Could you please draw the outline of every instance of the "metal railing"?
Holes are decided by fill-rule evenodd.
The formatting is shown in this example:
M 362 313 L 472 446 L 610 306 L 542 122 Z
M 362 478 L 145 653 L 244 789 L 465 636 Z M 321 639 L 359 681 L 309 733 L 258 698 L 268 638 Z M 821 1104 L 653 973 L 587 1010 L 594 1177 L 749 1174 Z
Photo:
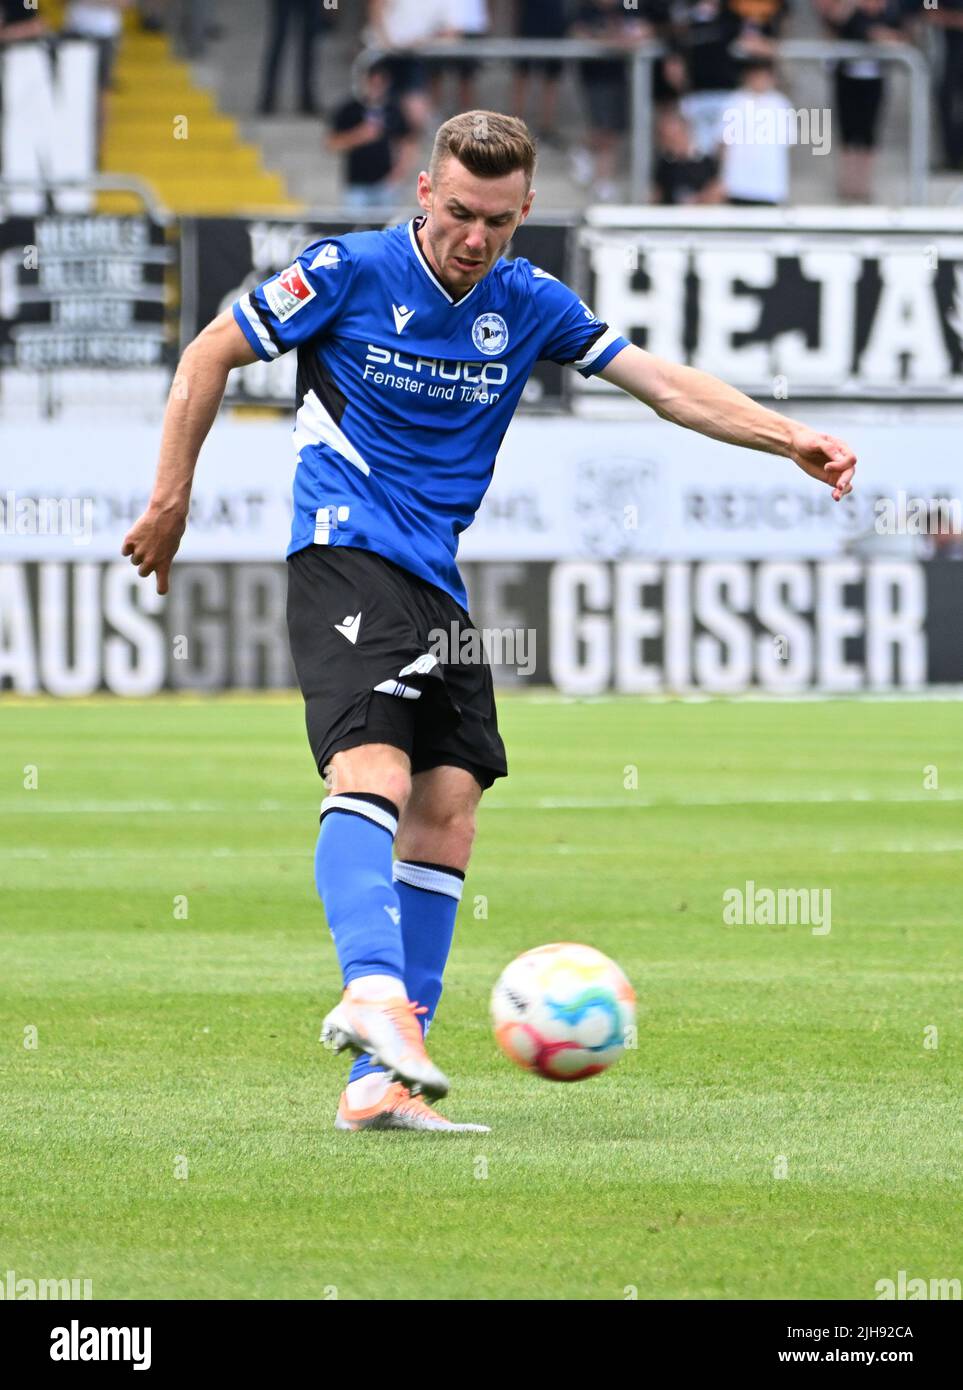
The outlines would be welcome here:
M 619 59 L 630 65 L 631 96 L 630 159 L 632 196 L 634 201 L 648 202 L 651 166 L 652 130 L 651 86 L 652 64 L 666 51 L 661 44 L 647 43 L 629 50 L 624 46 L 574 39 L 486 39 L 469 41 L 441 40 L 404 53 L 398 50 L 389 51 L 373 46 L 363 49 L 353 66 L 355 90 L 364 70 L 380 59 L 406 56 L 436 60 L 463 59 L 510 62 L 519 59 L 577 61 L 610 61 Z
M 140 176 L 96 173 L 75 179 L 53 179 L 45 177 L 9 179 L 0 175 L 0 216 L 17 216 L 16 209 L 11 210 L 10 201 L 12 195 L 25 192 L 55 200 L 58 193 L 82 192 L 94 195 L 100 192 L 113 192 L 126 193 L 138 198 L 149 215 L 160 224 L 172 221 L 172 213 L 162 204 L 152 186 Z M 59 208 L 53 206 L 49 211 L 60 212 Z M 74 213 L 78 209 L 68 209 Z
M 845 59 L 867 60 L 894 63 L 907 71 L 909 90 L 908 160 L 908 202 L 916 204 L 926 204 L 930 154 L 930 97 L 931 75 L 929 62 L 922 52 L 909 44 L 865 44 L 843 41 L 789 39 L 778 44 L 776 57 L 781 61 L 834 62 Z
M 650 197 L 652 166 L 652 96 L 653 64 L 668 52 L 662 43 L 646 43 L 629 48 L 592 41 L 571 39 L 484 39 L 468 41 L 439 40 L 412 50 L 386 50 L 372 46 L 363 49 L 353 65 L 354 89 L 366 68 L 383 58 L 412 57 L 440 60 L 472 59 L 507 62 L 519 59 L 577 61 L 611 61 L 616 57 L 628 65 L 630 93 L 629 156 L 629 189 L 631 202 L 646 203 Z M 908 168 L 908 202 L 926 203 L 929 160 L 929 116 L 930 66 L 922 52 L 907 44 L 865 44 L 847 41 L 790 39 L 777 43 L 774 56 L 778 62 L 834 63 L 846 59 L 872 60 L 904 67 L 908 75 L 909 87 Z

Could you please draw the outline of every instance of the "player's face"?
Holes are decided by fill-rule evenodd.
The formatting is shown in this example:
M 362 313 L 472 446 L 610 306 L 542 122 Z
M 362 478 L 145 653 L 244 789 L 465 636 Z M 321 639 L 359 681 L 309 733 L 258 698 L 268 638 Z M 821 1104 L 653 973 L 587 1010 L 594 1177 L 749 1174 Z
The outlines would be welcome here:
M 442 282 L 456 298 L 460 298 L 485 276 L 506 249 L 517 227 L 528 216 L 534 196 L 521 169 L 499 178 L 481 178 L 473 174 L 452 156 L 442 163 L 435 181 L 424 171 L 418 177 L 418 201 L 428 214 L 423 235 L 425 252 Z

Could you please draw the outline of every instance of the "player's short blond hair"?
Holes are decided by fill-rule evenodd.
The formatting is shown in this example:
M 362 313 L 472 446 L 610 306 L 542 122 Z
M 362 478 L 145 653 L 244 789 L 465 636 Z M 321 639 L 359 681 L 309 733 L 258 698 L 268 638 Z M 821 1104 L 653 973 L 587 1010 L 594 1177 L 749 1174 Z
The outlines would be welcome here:
M 452 155 L 472 173 L 481 178 L 498 178 L 520 169 L 525 173 L 527 187 L 531 185 L 536 165 L 536 148 L 534 140 L 524 121 L 492 111 L 476 110 L 454 116 L 442 125 L 436 135 L 429 167 L 432 179 L 436 178 L 444 160 Z

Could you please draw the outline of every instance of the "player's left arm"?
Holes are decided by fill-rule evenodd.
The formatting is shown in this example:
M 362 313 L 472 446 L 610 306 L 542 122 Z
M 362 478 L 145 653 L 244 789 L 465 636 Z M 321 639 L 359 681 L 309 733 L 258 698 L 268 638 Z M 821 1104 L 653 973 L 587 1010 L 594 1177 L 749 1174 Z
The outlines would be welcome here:
M 759 404 L 735 388 L 708 373 L 662 359 L 632 344 L 623 348 L 597 374 L 652 408 L 660 417 L 720 441 L 788 457 L 810 476 L 831 487 L 836 501 L 851 492 L 857 456 L 843 440 L 819 432 Z

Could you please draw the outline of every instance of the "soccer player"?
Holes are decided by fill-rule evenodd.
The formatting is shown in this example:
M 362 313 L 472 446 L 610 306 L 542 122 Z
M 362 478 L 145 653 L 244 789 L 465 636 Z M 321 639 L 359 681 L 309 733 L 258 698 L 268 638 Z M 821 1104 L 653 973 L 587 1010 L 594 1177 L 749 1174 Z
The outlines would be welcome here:
M 322 1040 L 358 1054 L 337 1111 L 336 1127 L 484 1131 L 484 1125 L 454 1125 L 427 1102 L 448 1092 L 448 1081 L 426 1052 L 424 1038 L 437 1008 L 482 792 L 507 771 L 488 664 L 459 664 L 460 640 L 446 653 L 438 634 L 473 633 L 456 561 L 458 537 L 471 523 L 490 482 L 498 449 L 536 361 L 547 359 L 608 380 L 667 419 L 723 441 L 787 457 L 840 498 L 851 491 L 856 457 L 845 443 L 775 413 L 708 374 L 660 359 L 631 344 L 594 315 L 571 289 L 523 259 L 501 259 L 532 206 L 536 148 L 521 120 L 477 110 L 451 118 L 438 131 L 428 171 L 418 175 L 419 216 L 400 226 L 321 240 L 210 323 L 184 352 L 168 402 L 152 499 L 125 539 L 122 552 L 165 593 L 186 522 L 194 465 L 218 410 L 230 369 L 298 349 L 293 532 L 289 549 L 288 625 L 312 752 L 327 785 L 315 858 L 316 880 L 341 967 L 345 992 L 323 1023 Z

